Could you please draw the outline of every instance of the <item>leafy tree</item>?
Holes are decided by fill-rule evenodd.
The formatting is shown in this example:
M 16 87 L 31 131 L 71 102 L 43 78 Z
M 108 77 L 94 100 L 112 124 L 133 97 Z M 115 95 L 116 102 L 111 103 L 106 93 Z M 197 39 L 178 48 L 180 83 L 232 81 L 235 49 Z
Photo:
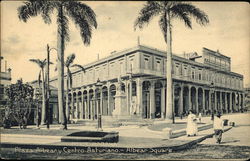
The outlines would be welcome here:
M 167 109 L 166 114 L 167 118 L 172 118 L 173 116 L 173 103 L 172 76 L 172 23 L 173 19 L 178 19 L 184 22 L 187 27 L 191 29 L 192 29 L 192 23 L 191 18 L 194 18 L 198 24 L 203 25 L 205 25 L 209 23 L 209 21 L 208 17 L 205 12 L 204 12 L 198 8 L 193 5 L 189 3 L 178 1 L 148 1 L 140 11 L 139 15 L 134 24 L 135 30 L 138 26 L 141 29 L 152 20 L 153 17 L 158 16 L 160 17 L 159 21 L 159 25 L 164 37 L 165 41 L 167 45 L 167 61 L 166 66 L 167 74 L 166 72 L 167 88 L 167 93 L 166 97 L 167 105 Z
M 34 96 L 34 91 L 32 87 L 28 84 L 23 84 L 22 79 L 20 80 L 18 80 L 16 84 L 12 84 L 6 88 L 6 94 L 8 98 L 7 103 L 7 104 L 9 108 L 9 112 L 8 117 L 13 117 L 18 123 L 21 129 L 22 128 L 26 128 L 28 120 L 29 120 L 32 108 L 33 105 L 34 107 L 33 94 Z
M 63 129 L 67 129 L 67 121 L 65 112 L 64 101 L 64 57 L 65 41 L 69 41 L 69 29 L 68 25 L 69 21 L 69 18 L 73 20 L 77 27 L 78 26 L 80 30 L 80 34 L 85 45 L 89 45 L 92 35 L 92 28 L 97 28 L 96 16 L 93 10 L 87 5 L 78 1 L 74 0 L 53 1 L 47 0 L 29 0 L 28 2 L 24 2 L 24 4 L 18 8 L 18 15 L 19 19 L 25 22 L 31 17 L 34 17 L 40 14 L 46 24 L 51 24 L 51 15 L 56 9 L 57 19 L 57 26 L 58 24 L 57 36 L 58 40 L 57 41 L 58 65 L 57 64 L 58 70 L 58 97 L 59 115 L 62 126 Z

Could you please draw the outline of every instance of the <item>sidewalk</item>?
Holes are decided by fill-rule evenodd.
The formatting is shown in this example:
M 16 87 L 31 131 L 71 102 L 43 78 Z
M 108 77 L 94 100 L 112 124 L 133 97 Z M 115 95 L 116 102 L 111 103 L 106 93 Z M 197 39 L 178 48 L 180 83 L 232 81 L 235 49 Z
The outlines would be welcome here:
M 165 152 L 169 152 L 184 149 L 188 147 L 198 143 L 209 137 L 212 137 L 214 132 L 211 126 L 211 121 L 209 117 L 207 118 L 203 118 L 202 122 L 207 123 L 202 125 L 199 127 L 208 126 L 201 131 L 199 131 L 198 136 L 190 137 L 185 136 L 185 127 L 177 130 L 172 131 L 172 134 L 177 136 L 170 139 L 165 139 L 166 134 L 159 130 L 151 130 L 146 126 L 138 126 L 134 125 L 117 127 L 104 128 L 103 131 L 115 131 L 119 132 L 119 143 L 101 143 L 79 142 L 61 142 L 61 136 L 36 135 L 20 134 L 1 134 L 1 148 L 13 148 L 17 147 L 34 149 L 38 147 L 42 148 L 55 149 L 61 149 L 66 147 L 75 148 L 85 149 L 92 148 L 104 149 L 117 150 L 120 152 L 125 152 L 132 153 L 136 152 L 140 153 L 153 152 L 157 152 L 152 150 L 153 149 L 159 151 L 156 153 Z M 86 126 L 74 126 L 71 124 L 69 129 L 87 130 L 91 130 L 96 131 L 96 127 Z M 153 124 L 164 124 L 170 121 L 157 121 Z M 185 119 L 176 119 L 176 123 L 181 122 L 185 122 Z M 52 126 L 51 129 L 59 129 L 59 126 Z M 48 130 L 44 128 L 39 130 Z M 231 127 L 227 127 L 228 131 Z

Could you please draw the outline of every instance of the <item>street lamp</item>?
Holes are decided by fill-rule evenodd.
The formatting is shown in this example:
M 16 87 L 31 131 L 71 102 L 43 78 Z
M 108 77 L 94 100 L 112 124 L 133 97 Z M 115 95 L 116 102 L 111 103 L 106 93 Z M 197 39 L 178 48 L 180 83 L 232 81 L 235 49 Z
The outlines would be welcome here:
M 98 121 L 97 130 L 100 131 L 104 131 L 102 129 L 102 125 L 101 114 L 99 108 L 98 102 L 98 98 L 96 96 L 96 107 L 98 115 L 97 117 Z M 98 77 L 96 84 L 95 82 L 95 86 L 97 90 L 98 89 L 103 85 L 100 81 Z M 101 91 L 100 89 L 100 93 L 101 95 Z M 101 97 L 100 100 L 101 102 Z
M 49 129 L 50 119 L 50 106 L 49 102 L 50 96 L 49 79 L 49 74 L 50 58 L 50 51 L 53 49 L 57 51 L 57 49 L 55 48 L 51 48 L 50 49 L 49 44 L 47 44 L 47 81 L 46 79 L 47 83 L 47 94 L 46 92 L 47 98 L 46 102 L 47 108 L 47 113 L 46 111 L 47 115 L 46 119 L 47 121 L 46 120 L 47 124 L 47 129 Z
M 211 86 L 211 92 L 213 95 L 213 105 L 211 111 L 212 109 L 211 114 L 211 120 L 215 119 L 214 118 L 214 113 L 215 99 L 215 92 L 214 87 L 214 83 L 212 80 L 211 84 L 210 88 Z M 211 102 L 212 104 L 212 101 Z
M 37 114 L 36 118 L 37 122 L 37 128 L 39 128 L 39 106 L 40 100 L 39 102 L 40 98 L 40 94 L 41 95 L 39 91 L 37 89 L 35 95 L 35 96 L 37 107 L 37 111 L 36 116 Z

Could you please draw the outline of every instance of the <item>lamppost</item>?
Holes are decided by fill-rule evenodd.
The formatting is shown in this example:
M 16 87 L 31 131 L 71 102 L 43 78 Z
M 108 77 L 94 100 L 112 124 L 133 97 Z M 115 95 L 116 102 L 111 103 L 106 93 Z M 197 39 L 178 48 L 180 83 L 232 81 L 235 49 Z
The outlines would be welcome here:
M 47 95 L 46 104 L 47 108 L 46 109 L 47 112 L 45 113 L 47 114 L 46 119 L 47 129 L 49 129 L 50 119 L 50 102 L 49 104 L 50 100 L 49 102 L 50 97 L 50 93 L 49 82 L 49 74 L 50 58 L 50 51 L 53 49 L 57 51 L 57 49 L 55 48 L 51 48 L 50 49 L 49 44 L 47 44 L 47 81 L 46 79 L 47 83 L 47 87 L 46 94 Z
M 211 88 L 211 94 L 213 94 L 213 99 L 211 99 L 212 100 L 211 103 L 212 103 L 213 100 L 213 104 L 212 104 L 213 105 L 211 110 L 213 110 L 211 111 L 211 120 L 213 120 L 214 119 L 214 106 L 215 106 L 215 90 L 214 90 L 214 84 L 212 80 L 210 88 Z M 212 96 L 212 95 L 211 96 Z
M 96 96 L 96 105 L 97 113 L 98 117 L 97 115 L 98 122 L 97 129 L 99 131 L 104 131 L 102 129 L 102 125 L 101 114 L 99 108 L 98 98 Z M 97 90 L 98 88 L 100 92 L 100 96 L 101 96 L 101 90 L 99 88 L 103 85 L 100 81 L 98 77 L 96 84 L 95 82 L 95 86 Z M 102 101 L 101 98 L 100 99 L 100 101 Z
M 37 127 L 39 130 L 39 109 L 40 99 L 40 95 L 41 95 L 39 91 L 37 90 L 36 89 L 35 96 L 35 97 L 37 108 L 36 118 L 37 122 Z

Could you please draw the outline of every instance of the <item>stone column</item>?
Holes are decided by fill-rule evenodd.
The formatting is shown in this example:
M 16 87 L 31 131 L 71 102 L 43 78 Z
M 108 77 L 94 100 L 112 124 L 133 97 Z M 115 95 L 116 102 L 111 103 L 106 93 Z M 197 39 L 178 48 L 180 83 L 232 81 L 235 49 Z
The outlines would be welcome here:
M 233 109 L 235 112 L 236 108 L 237 97 L 237 93 L 233 94 L 235 95 L 235 100 L 233 104 Z
M 90 109 L 89 111 L 90 107 L 90 101 L 89 90 L 87 90 L 87 94 L 86 107 L 86 118 L 89 119 L 90 119 Z
M 129 84 L 127 80 L 125 83 L 126 100 L 127 108 L 127 112 L 130 116 L 130 111 L 129 98 Z
M 242 103 L 242 107 L 244 111 L 245 109 L 245 93 L 241 94 L 243 95 Z
M 76 100 L 76 119 L 79 119 L 79 97 L 77 93 Z
M 102 116 L 103 112 L 102 109 L 103 111 L 103 92 L 101 86 L 100 88 L 100 109 L 99 114 L 101 114 Z
M 216 110 L 218 110 L 217 107 L 217 91 L 214 91 L 214 110 L 218 111 Z
M 239 99 L 238 106 L 238 110 L 241 110 L 241 94 L 239 92 L 238 95 L 239 96 L 238 99 L 239 97 L 238 101 Z
M 89 89 L 87 92 L 87 115 L 88 117 L 86 118 L 90 119 L 91 117 L 90 109 L 91 107 L 90 108 L 91 104 L 90 100 Z
M 161 89 L 161 118 L 165 118 L 166 110 L 165 97 L 166 99 L 165 92 L 166 88 L 164 84 L 163 87 Z
M 88 109 L 87 104 L 87 100 L 84 100 L 84 113 L 85 113 L 84 117 L 85 115 L 84 119 L 87 119 L 88 118 L 87 107 Z
M 84 102 L 83 95 L 83 91 L 81 91 L 82 95 L 81 96 L 81 109 L 80 113 L 81 111 L 80 115 L 80 119 L 83 119 L 84 108 L 84 104 L 83 100 Z
M 228 106 L 227 93 L 225 91 L 225 108 L 227 114 L 228 112 Z
M 192 109 L 191 104 L 191 88 L 192 87 L 188 86 L 188 110 L 191 110 Z
M 132 95 L 133 97 L 132 93 L 133 89 L 132 90 L 133 85 L 132 87 L 133 82 L 131 78 L 130 79 L 129 83 L 130 81 L 129 86 L 129 109 L 131 113 L 132 109 L 131 110 L 132 106 Z
M 96 89 L 94 89 L 93 92 L 92 107 L 92 111 L 91 109 L 92 117 L 93 121 L 95 119 L 95 115 L 96 111 L 95 112 L 96 108 L 96 104 L 97 98 L 96 93 Z
M 209 109 L 212 113 L 212 100 L 211 99 L 212 95 L 212 91 L 210 89 L 208 95 L 209 99 L 208 97 L 209 103 L 208 101 L 209 107 Z
M 72 98 L 71 102 L 70 115 L 72 116 L 69 116 L 70 120 L 74 118 L 74 96 L 72 91 Z
M 229 95 L 229 109 L 231 113 L 233 112 L 232 109 L 232 92 L 230 92 Z
M 180 94 L 179 99 L 179 115 L 181 116 L 183 112 L 183 85 L 181 85 L 180 93 L 178 94 Z
M 198 88 L 197 87 L 195 88 L 196 90 L 195 103 L 196 113 L 198 114 L 199 113 L 198 100 L 198 95 L 199 97 L 198 92 Z
M 136 90 L 137 100 L 137 106 L 136 106 L 138 114 L 136 114 L 143 117 L 142 114 L 143 114 L 142 107 L 142 80 L 141 82 L 140 78 L 138 78 L 136 83 L 137 87 L 136 88 L 137 92 Z
M 223 109 L 222 98 L 222 91 L 220 91 L 220 107 L 221 113 L 223 113 Z
M 155 118 L 155 84 L 154 83 L 156 82 L 152 81 L 151 80 L 150 93 L 150 117 L 151 119 Z
M 206 107 L 205 106 L 206 102 L 205 93 L 205 89 L 202 89 L 203 94 L 202 99 L 202 104 L 203 114 L 205 111 Z
M 108 116 L 111 116 L 110 101 L 110 87 L 108 85 L 107 92 L 108 96 L 107 94 L 108 103 L 107 101 L 108 107 L 107 106 L 108 109 Z

